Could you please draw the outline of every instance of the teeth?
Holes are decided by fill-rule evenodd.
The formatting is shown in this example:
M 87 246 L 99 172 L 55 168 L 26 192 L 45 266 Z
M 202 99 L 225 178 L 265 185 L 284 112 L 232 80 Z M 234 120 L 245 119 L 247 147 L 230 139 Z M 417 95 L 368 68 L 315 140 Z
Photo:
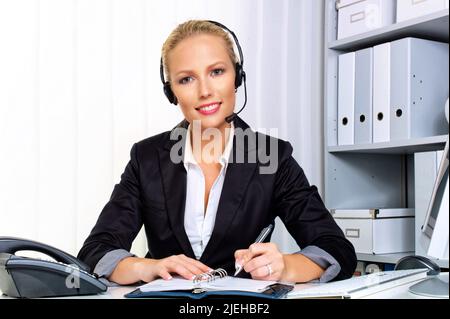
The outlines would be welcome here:
M 199 108 L 199 110 L 205 111 L 209 111 L 214 109 L 218 107 L 220 105 L 218 104 L 214 104 L 204 107 Z

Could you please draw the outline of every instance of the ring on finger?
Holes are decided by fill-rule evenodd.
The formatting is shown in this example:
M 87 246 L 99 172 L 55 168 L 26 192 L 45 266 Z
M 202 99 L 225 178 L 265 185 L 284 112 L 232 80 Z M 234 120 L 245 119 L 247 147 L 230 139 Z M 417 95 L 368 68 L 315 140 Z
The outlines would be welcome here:
M 266 264 L 266 267 L 268 271 L 268 276 L 270 277 L 271 276 L 273 272 L 272 268 L 270 264 Z

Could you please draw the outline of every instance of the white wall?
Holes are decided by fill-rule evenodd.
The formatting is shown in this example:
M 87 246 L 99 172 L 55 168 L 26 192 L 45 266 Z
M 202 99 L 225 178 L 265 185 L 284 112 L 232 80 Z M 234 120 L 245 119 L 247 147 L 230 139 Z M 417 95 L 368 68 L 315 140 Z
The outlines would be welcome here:
M 291 141 L 294 147 L 294 155 L 304 169 L 311 183 L 322 189 L 322 79 L 323 1 L 311 0 L 111 0 L 0 0 L 0 170 L 0 236 L 14 236 L 39 240 L 67 251 L 75 255 L 89 233 L 119 178 L 129 158 L 129 150 L 134 142 L 171 128 L 182 119 L 182 113 L 165 99 L 159 78 L 160 49 L 166 37 L 177 24 L 189 18 L 203 18 L 221 21 L 236 33 L 243 47 L 249 100 L 247 107 L 241 115 L 253 128 L 267 131 L 277 127 L 279 137 Z M 281 227 L 277 227 L 274 239 L 286 251 L 297 249 Z M 145 253 L 145 243 L 141 232 L 132 250 L 141 256 Z M 238 101 L 242 101 L 242 89 L 240 89 Z

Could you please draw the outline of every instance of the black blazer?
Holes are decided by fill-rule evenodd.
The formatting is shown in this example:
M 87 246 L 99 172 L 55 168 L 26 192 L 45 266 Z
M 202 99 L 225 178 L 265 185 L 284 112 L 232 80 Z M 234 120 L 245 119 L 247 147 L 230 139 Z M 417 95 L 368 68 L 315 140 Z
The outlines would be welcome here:
M 250 156 L 263 149 L 259 146 L 251 143 L 236 143 L 236 133 L 233 139 L 232 155 L 236 160 L 236 150 L 245 152 L 246 158 L 245 163 L 231 161 L 228 165 L 212 235 L 200 259 L 206 265 L 213 268 L 221 267 L 230 272 L 234 271 L 234 251 L 247 248 L 256 238 L 261 230 L 279 216 L 292 236 L 300 247 L 312 245 L 319 247 L 335 258 L 342 268 L 336 279 L 343 279 L 351 276 L 356 266 L 356 256 L 353 246 L 345 237 L 324 205 L 315 186 L 310 186 L 304 172 L 291 155 L 292 146 L 287 142 L 251 131 L 250 139 L 265 142 L 268 149 L 271 141 L 278 146 L 278 167 L 274 174 L 260 174 L 260 169 L 266 161 L 261 161 L 258 156 Z M 192 248 L 184 228 L 184 215 L 186 191 L 186 173 L 183 162 L 173 163 L 170 158 L 170 149 L 177 143 L 184 145 L 184 139 L 170 140 L 170 131 L 139 141 L 132 147 L 130 160 L 126 167 L 119 184 L 115 185 L 110 200 L 103 209 L 95 226 L 77 256 L 93 269 L 97 263 L 107 252 L 117 249 L 130 250 L 133 241 L 144 224 L 149 251 L 145 257 L 158 259 L 179 254 L 195 258 Z M 234 122 L 235 130 L 250 128 L 237 116 Z M 188 123 L 184 120 L 177 127 L 187 128 Z

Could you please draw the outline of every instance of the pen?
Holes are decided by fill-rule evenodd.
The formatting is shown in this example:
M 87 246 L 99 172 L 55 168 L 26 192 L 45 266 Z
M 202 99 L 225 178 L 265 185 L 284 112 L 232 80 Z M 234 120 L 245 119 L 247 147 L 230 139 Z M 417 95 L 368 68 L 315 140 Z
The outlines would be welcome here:
M 261 243 L 267 236 L 271 231 L 273 227 L 273 224 L 270 224 L 270 225 L 264 228 L 261 232 L 257 238 L 254 243 Z M 243 265 L 240 265 L 236 263 L 235 266 L 236 271 L 234 275 L 235 276 L 241 272 L 243 268 Z

